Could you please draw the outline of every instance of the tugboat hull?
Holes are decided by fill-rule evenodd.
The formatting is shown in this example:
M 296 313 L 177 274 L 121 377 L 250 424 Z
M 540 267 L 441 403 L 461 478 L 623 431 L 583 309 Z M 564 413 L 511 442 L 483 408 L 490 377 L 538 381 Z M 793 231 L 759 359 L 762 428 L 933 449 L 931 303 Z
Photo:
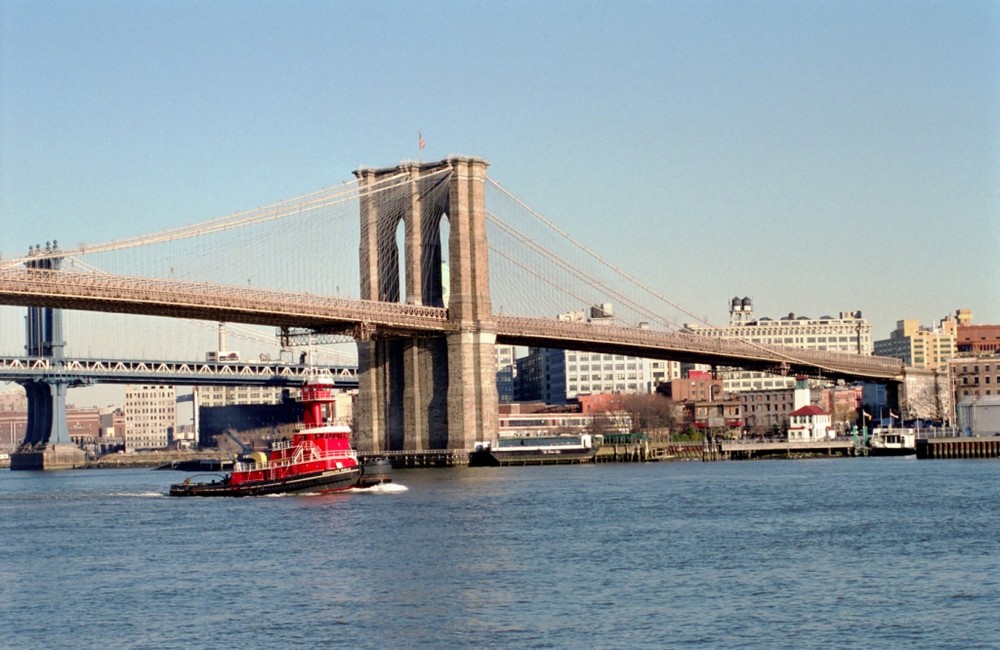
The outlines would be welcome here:
M 353 488 L 358 484 L 360 472 L 356 467 L 305 474 L 274 481 L 258 481 L 232 484 L 225 480 L 206 483 L 195 483 L 188 480 L 170 487 L 170 496 L 220 496 L 231 497 L 254 496 L 307 491 L 329 492 Z

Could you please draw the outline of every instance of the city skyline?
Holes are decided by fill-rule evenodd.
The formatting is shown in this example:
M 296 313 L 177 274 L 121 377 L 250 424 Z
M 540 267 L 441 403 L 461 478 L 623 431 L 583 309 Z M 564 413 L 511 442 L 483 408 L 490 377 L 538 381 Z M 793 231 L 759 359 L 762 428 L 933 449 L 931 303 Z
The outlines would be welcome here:
M 972 309 L 977 323 L 1000 322 L 1000 265 L 994 253 L 1000 243 L 1000 10 L 995 3 L 841 3 L 835 6 L 779 2 L 633 3 L 612 11 L 596 3 L 512 3 L 497 7 L 443 1 L 386 8 L 319 3 L 217 2 L 200 5 L 2 1 L 0 59 L 5 89 L 0 107 L 0 255 L 19 256 L 33 244 L 56 238 L 65 246 L 106 241 L 209 219 L 335 184 L 360 165 L 385 166 L 409 158 L 437 159 L 456 152 L 490 160 L 489 173 L 538 211 L 695 314 L 722 326 L 731 296 L 751 296 L 761 317 L 859 310 L 872 322 L 874 338 L 885 338 L 899 320 L 913 318 L 929 326 L 960 308 Z

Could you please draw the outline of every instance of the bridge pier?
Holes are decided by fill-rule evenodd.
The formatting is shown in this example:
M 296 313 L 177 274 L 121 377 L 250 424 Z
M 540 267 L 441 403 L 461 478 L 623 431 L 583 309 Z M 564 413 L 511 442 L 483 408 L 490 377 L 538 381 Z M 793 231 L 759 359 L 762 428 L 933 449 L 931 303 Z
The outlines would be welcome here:
M 50 377 L 42 380 L 24 383 L 28 405 L 28 419 L 25 439 L 11 457 L 11 470 L 42 470 L 71 468 L 84 465 L 85 453 L 70 440 L 66 417 L 66 393 L 74 380 L 58 377 Z M 29 356 L 50 358 L 54 369 L 58 370 L 62 365 L 64 345 L 61 309 L 45 307 L 30 307 L 27 312 L 26 325 L 27 334 L 26 349 Z M 62 258 L 50 255 L 59 249 L 56 245 L 47 245 L 44 257 L 40 246 L 29 252 L 39 255 L 39 259 L 28 261 L 27 267 L 55 270 L 60 269 Z
M 364 169 L 356 172 L 361 190 L 361 298 L 368 300 L 448 307 L 449 332 L 439 335 L 398 336 L 376 333 L 370 340 L 359 341 L 359 394 L 355 443 L 361 452 L 472 449 L 477 441 L 493 439 L 498 427 L 496 379 L 495 334 L 489 288 L 484 189 L 486 162 L 477 158 L 456 157 L 434 163 L 403 163 L 399 167 L 378 170 Z M 446 293 L 442 270 L 441 218 L 449 219 L 448 256 L 450 276 Z M 405 296 L 400 285 L 400 254 L 395 241 L 399 223 L 405 228 L 404 248 Z M 390 189 L 379 191 L 380 182 L 393 178 Z
M 11 470 L 41 470 L 64 469 L 82 466 L 86 455 L 69 437 L 66 415 L 66 393 L 72 382 L 66 380 L 49 378 L 44 380 L 22 384 L 25 388 L 28 404 L 28 420 L 25 438 L 11 457 Z

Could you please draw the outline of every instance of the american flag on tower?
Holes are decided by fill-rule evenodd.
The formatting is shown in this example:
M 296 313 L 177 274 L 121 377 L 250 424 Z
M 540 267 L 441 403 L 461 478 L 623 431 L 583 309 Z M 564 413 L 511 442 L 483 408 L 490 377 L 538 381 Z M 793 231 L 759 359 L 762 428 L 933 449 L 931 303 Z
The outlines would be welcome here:
M 425 148 L 425 141 L 420 131 L 418 131 L 418 135 L 419 147 L 421 150 Z

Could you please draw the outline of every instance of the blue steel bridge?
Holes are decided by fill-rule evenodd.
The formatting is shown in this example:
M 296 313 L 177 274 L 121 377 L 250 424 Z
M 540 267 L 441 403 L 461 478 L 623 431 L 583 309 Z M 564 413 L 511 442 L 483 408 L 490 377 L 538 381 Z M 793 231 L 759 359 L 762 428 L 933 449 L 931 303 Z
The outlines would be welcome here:
M 15 382 L 63 381 L 75 386 L 98 384 L 130 384 L 141 383 L 192 386 L 262 386 L 299 387 L 307 377 L 326 377 L 338 388 L 347 389 L 358 388 L 357 366 L 321 366 L 263 361 L 244 362 L 236 361 L 219 362 L 203 361 L 162 361 L 115 359 L 64 359 L 60 361 L 45 357 L 0 357 L 0 380 Z
M 61 368 L 74 356 L 53 328 L 53 313 L 116 314 L 115 318 L 153 320 L 169 330 L 192 320 L 216 323 L 239 323 L 281 331 L 283 345 L 353 340 L 357 347 L 358 437 L 362 451 L 469 448 L 496 435 L 495 343 L 573 349 L 835 379 L 904 382 L 908 371 L 898 359 L 754 344 L 749 341 L 701 336 L 683 327 L 686 322 L 705 322 L 572 238 L 486 175 L 487 162 L 477 158 L 455 157 L 432 163 L 405 162 L 393 168 L 357 170 L 352 181 L 261 208 L 161 233 L 72 249 L 34 247 L 27 257 L 0 262 L 0 304 L 29 308 L 29 328 L 38 332 L 27 357 L 48 359 Z M 615 306 L 614 324 L 598 324 L 560 315 L 607 302 Z M 204 341 L 195 350 L 161 352 L 157 358 L 201 357 Z M 127 327 L 115 347 L 128 348 L 144 331 Z M 70 336 L 82 336 L 74 325 Z

